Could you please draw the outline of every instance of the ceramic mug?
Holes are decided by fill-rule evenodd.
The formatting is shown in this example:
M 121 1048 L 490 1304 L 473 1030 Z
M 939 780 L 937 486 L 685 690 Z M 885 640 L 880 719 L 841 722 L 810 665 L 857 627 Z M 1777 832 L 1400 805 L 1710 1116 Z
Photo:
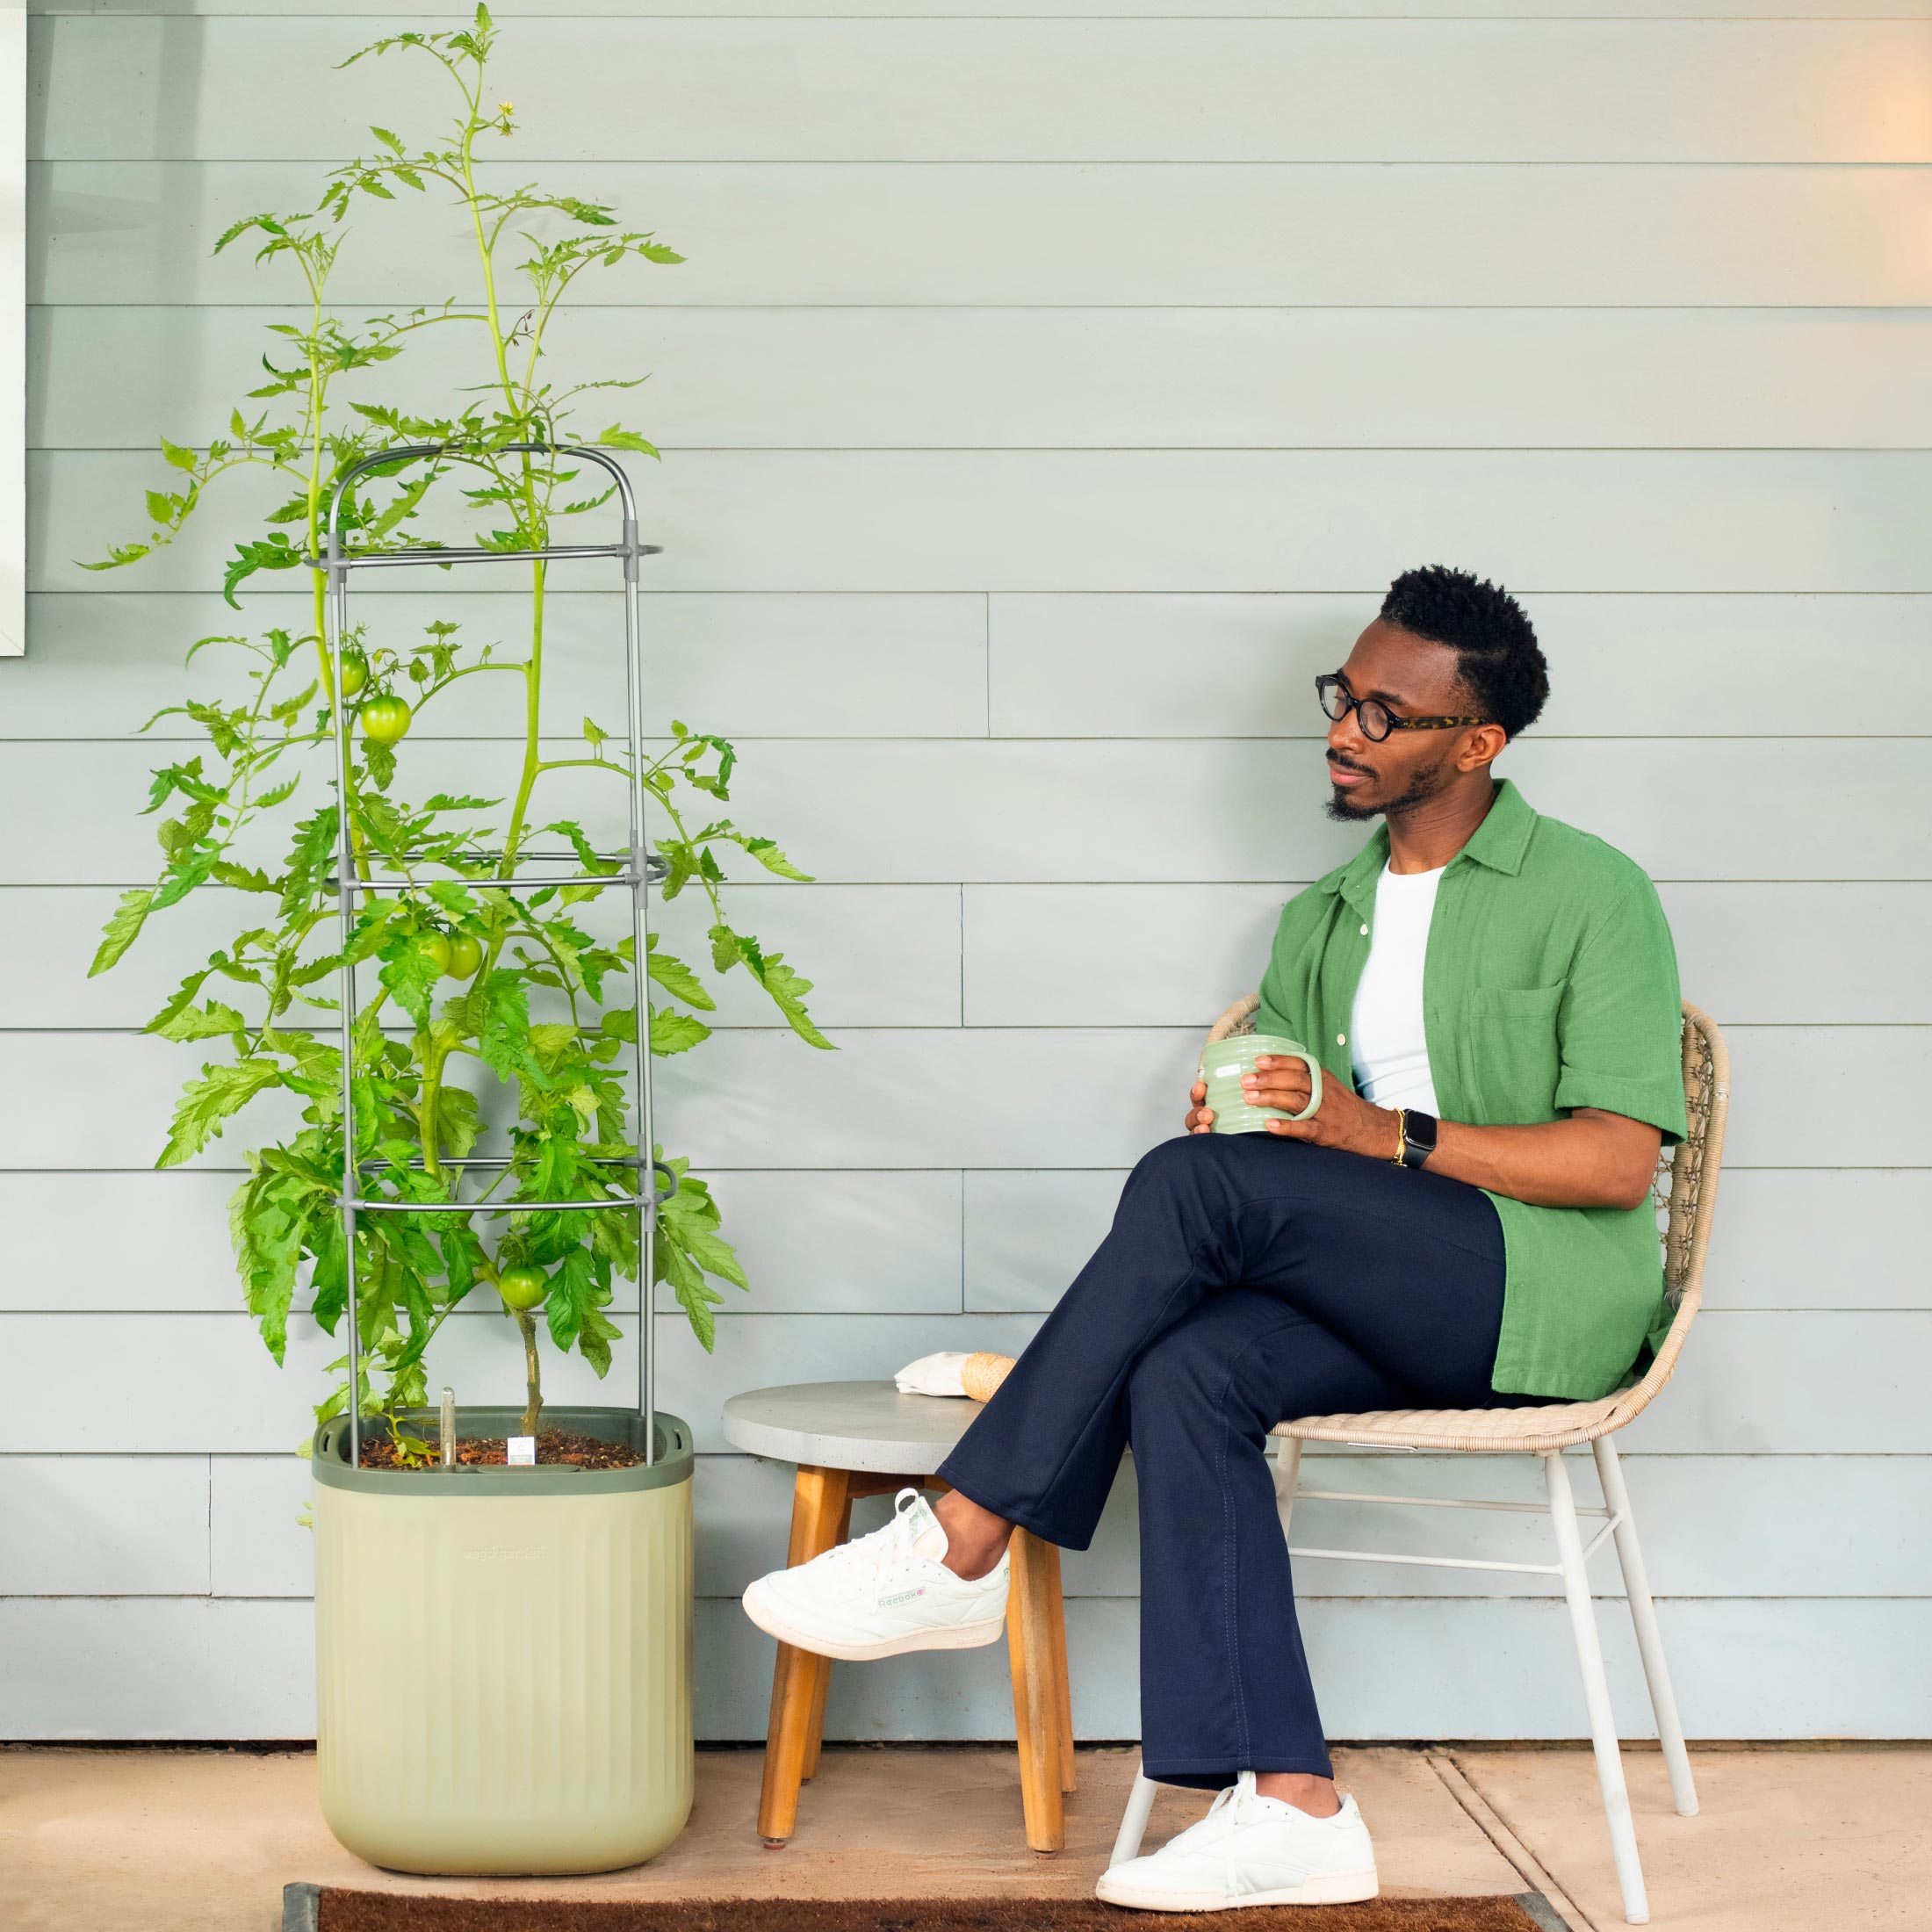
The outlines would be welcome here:
M 1323 1094 L 1323 1075 L 1319 1062 L 1299 1042 L 1281 1036 L 1251 1034 L 1231 1036 L 1210 1044 L 1203 1053 L 1196 1072 L 1208 1089 L 1202 1104 L 1212 1109 L 1211 1132 L 1238 1133 L 1265 1131 L 1265 1122 L 1272 1119 L 1302 1121 L 1317 1111 Z M 1299 1113 L 1245 1102 L 1241 1083 L 1243 1076 L 1253 1071 L 1258 1055 L 1301 1058 L 1309 1071 L 1311 1091 L 1308 1105 Z

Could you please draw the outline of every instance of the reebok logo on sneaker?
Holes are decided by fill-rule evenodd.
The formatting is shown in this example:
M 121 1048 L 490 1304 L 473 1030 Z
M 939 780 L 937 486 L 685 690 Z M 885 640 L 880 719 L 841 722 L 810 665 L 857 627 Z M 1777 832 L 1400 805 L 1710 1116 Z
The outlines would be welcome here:
M 878 1608 L 888 1608 L 911 1601 L 925 1595 L 924 1586 L 892 1595 L 881 1597 L 878 1600 Z

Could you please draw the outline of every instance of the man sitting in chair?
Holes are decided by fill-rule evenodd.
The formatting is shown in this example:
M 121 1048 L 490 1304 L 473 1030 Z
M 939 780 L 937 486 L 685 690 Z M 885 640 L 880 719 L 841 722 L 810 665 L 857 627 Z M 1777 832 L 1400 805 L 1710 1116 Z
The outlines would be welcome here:
M 1260 989 L 1256 1028 L 1307 1044 L 1325 1071 L 1318 1110 L 1258 1133 L 1216 1134 L 1199 1083 L 1179 1133 L 1149 1150 L 1126 1180 L 1111 1229 L 938 1472 L 951 1487 L 933 1506 L 908 1489 L 887 1526 L 748 1587 L 744 1605 L 759 1626 L 800 1648 L 847 1658 L 993 1642 L 1002 1633 L 1012 1527 L 1085 1549 L 1129 1443 L 1139 1484 L 1143 1768 L 1150 1779 L 1220 1792 L 1204 1820 L 1099 1878 L 1098 1896 L 1124 1906 L 1179 1911 L 1367 1900 L 1378 1891 L 1372 1843 L 1353 1798 L 1338 1795 L 1295 1620 L 1289 1562 L 1264 1447 L 1272 1425 L 1299 1417 L 1404 1408 L 1469 1409 L 1598 1398 L 1616 1388 L 1669 1324 L 1650 1187 L 1661 1149 L 1685 1135 L 1676 957 L 1654 886 L 1637 863 L 1595 835 L 1541 814 L 1490 765 L 1544 707 L 1547 669 L 1526 614 L 1501 588 L 1438 566 L 1400 575 L 1339 670 L 1316 679 L 1328 727 L 1329 817 L 1381 821 L 1358 854 L 1286 904 Z M 1312 1095 L 1301 1060 L 1259 1058 L 1244 1101 L 1299 1113 Z

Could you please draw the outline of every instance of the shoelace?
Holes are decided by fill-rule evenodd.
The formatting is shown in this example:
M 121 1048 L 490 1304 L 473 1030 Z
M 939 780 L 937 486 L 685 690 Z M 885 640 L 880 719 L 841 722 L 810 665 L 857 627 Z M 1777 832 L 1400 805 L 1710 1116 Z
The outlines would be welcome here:
M 1186 1842 L 1189 1849 L 1199 1852 L 1232 1837 L 1241 1827 L 1272 1815 L 1261 1810 L 1263 1804 L 1272 1803 L 1256 1789 L 1255 1775 L 1250 1770 L 1239 1773 L 1236 1784 L 1221 1789 L 1204 1817 L 1168 1842 L 1170 1846 Z M 1227 1884 L 1233 1889 L 1233 1868 L 1230 1862 L 1226 1872 Z
M 912 1507 L 919 1502 L 920 1492 L 908 1485 L 897 1492 L 893 1516 L 877 1530 L 836 1546 L 819 1561 L 841 1569 L 860 1565 L 881 1570 L 898 1565 L 909 1555 L 914 1533 L 910 1525 Z
M 1176 1835 L 1169 1843 L 1188 1842 L 1190 1849 L 1200 1849 L 1218 1841 L 1236 1827 L 1253 1820 L 1260 1796 L 1256 1789 L 1252 1772 L 1240 1772 L 1236 1784 L 1219 1790 L 1204 1817 Z

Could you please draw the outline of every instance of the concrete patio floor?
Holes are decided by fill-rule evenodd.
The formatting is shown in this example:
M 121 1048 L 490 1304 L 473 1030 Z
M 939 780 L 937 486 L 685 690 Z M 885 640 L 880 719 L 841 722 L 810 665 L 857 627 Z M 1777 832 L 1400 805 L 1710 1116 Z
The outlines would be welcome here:
M 692 1823 L 679 1842 L 648 1866 L 583 1879 L 516 1881 L 420 1880 L 371 1869 L 335 1844 L 317 1813 L 311 1752 L 17 1747 L 0 1748 L 0 1924 L 35 1932 L 274 1932 L 284 1882 L 611 1898 L 742 1895 L 1086 1894 L 1107 1856 L 1135 1759 L 1123 1748 L 1082 1749 L 1064 1852 L 1041 1858 L 1023 1845 L 1013 1753 L 990 1748 L 827 1747 L 789 1847 L 767 1851 L 752 1829 L 762 1758 L 757 1750 L 701 1751 Z M 1932 1920 L 1932 1748 L 1699 1748 L 1693 1754 L 1703 1808 L 1692 1820 L 1675 1816 L 1659 1755 L 1639 1746 L 1626 1755 L 1655 1924 L 1707 1932 L 1924 1932 Z M 1622 1922 L 1588 1749 L 1455 1747 L 1344 1748 L 1336 1761 L 1374 1832 L 1386 1893 L 1405 1896 L 1542 1890 L 1578 1932 L 1609 1932 Z M 1206 1799 L 1168 1790 L 1157 1804 L 1150 1844 L 1200 1813 Z

